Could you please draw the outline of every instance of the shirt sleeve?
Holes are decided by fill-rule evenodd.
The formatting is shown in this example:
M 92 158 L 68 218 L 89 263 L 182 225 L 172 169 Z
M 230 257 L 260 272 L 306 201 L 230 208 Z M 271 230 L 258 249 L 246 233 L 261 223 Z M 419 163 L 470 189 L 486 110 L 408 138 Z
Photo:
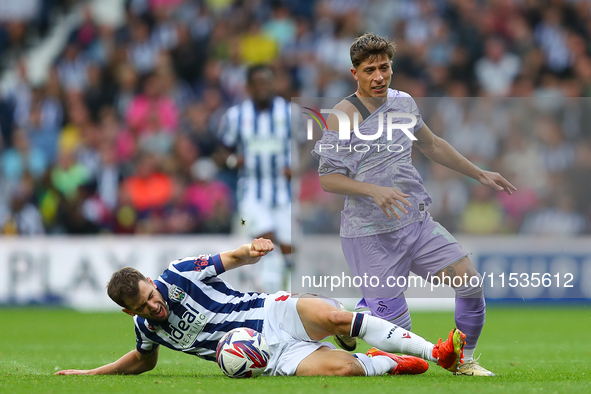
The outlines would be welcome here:
M 413 132 L 413 134 L 420 130 L 424 125 L 424 121 L 421 114 L 417 104 L 413 97 L 405 93 L 401 92 L 406 95 L 397 99 L 396 105 L 400 107 L 401 111 L 411 114 L 415 116 L 417 121 L 414 127 L 408 131 Z M 408 119 L 404 122 L 408 123 Z
M 220 255 L 216 254 L 217 255 L 201 255 L 197 257 L 187 257 L 183 259 L 174 261 L 171 263 L 169 267 L 161 276 L 164 281 L 168 283 L 176 283 L 175 277 L 179 275 L 191 281 L 201 281 L 218 275 L 226 271 L 225 270 Z
M 159 346 L 159 344 L 149 339 L 143 331 L 145 330 L 149 330 L 149 328 L 145 326 L 147 323 L 143 318 L 141 322 L 137 316 L 134 320 L 135 324 L 136 344 L 136 349 L 139 353 L 143 354 L 147 354 L 151 353 L 156 350 Z M 140 327 L 143 323 L 144 327 Z

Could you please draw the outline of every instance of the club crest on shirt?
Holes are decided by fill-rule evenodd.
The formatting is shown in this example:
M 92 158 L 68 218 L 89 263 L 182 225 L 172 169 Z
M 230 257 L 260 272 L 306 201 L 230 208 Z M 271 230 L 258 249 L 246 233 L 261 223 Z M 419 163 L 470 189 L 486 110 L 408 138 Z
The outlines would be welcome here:
M 185 298 L 186 294 L 181 288 L 173 284 L 169 288 L 168 292 L 168 296 L 169 300 L 176 302 L 180 302 Z

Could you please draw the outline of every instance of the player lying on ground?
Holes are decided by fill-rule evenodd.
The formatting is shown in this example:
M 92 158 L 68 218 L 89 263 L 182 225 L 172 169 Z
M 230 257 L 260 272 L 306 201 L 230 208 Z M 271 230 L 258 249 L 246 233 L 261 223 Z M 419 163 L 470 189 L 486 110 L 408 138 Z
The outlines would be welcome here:
M 259 238 L 234 250 L 215 255 L 192 257 L 173 261 L 156 281 L 146 278 L 137 270 L 127 267 L 114 273 L 108 285 L 108 295 L 128 314 L 134 317 L 137 347 L 113 363 L 90 370 L 60 370 L 56 375 L 83 374 L 139 374 L 153 369 L 158 362 L 159 345 L 214 361 L 217 343 L 226 332 L 238 327 L 248 327 L 263 333 L 269 345 L 270 358 L 265 375 L 316 375 L 370 376 L 386 374 L 413 374 L 426 372 L 428 365 L 425 360 L 430 360 L 451 371 L 456 371 L 461 361 L 465 336 L 457 329 L 452 330 L 447 340 L 434 345 L 417 335 L 376 317 L 341 310 L 336 300 L 312 296 L 296 298 L 285 292 L 271 293 L 242 293 L 233 289 L 217 276 L 225 271 L 256 262 L 275 248 L 270 240 Z M 382 350 L 372 349 L 366 354 L 352 354 L 335 348 L 329 343 L 319 341 L 332 335 L 360 338 Z M 417 356 L 399 356 L 385 352 L 398 352 Z

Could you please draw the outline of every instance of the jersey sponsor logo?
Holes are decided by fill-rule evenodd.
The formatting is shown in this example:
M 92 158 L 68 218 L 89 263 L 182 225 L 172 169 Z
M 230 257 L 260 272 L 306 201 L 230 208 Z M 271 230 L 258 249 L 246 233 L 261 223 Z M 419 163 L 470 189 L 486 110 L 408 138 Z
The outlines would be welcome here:
M 186 296 L 186 293 L 179 287 L 173 284 L 169 288 L 168 292 L 168 296 L 170 300 L 176 302 L 180 302 L 184 300 Z
M 285 301 L 291 296 L 288 294 L 284 295 L 283 295 L 275 299 L 275 301 Z
M 285 147 L 285 141 L 279 138 L 271 136 L 266 136 L 264 137 L 252 137 L 249 139 L 248 152 L 250 154 L 280 154 L 284 151 Z
M 167 335 L 169 339 L 177 344 L 184 349 L 190 348 L 196 340 L 198 335 L 202 332 L 207 322 L 207 316 L 204 314 L 199 312 L 194 309 L 189 307 L 191 311 L 188 310 L 184 312 L 179 321 L 175 324 L 170 324 L 171 330 L 170 336 Z

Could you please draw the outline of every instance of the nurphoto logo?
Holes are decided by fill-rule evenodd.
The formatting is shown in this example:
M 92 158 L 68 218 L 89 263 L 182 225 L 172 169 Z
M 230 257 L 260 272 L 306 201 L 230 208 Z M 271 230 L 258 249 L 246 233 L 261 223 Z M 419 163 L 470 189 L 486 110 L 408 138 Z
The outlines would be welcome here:
M 410 130 L 417 124 L 417 119 L 415 115 L 402 112 L 388 112 L 386 116 L 386 127 L 384 127 L 384 112 L 377 113 L 378 119 L 378 130 L 373 134 L 362 134 L 359 130 L 359 113 L 354 111 L 353 118 L 353 127 L 351 127 L 349 116 L 345 112 L 334 109 L 320 109 L 320 112 L 308 107 L 302 107 L 311 112 L 302 112 L 311 117 L 307 122 L 307 140 L 313 140 L 313 121 L 314 119 L 321 129 L 329 130 L 322 113 L 333 114 L 337 117 L 339 126 L 338 127 L 339 140 L 350 141 L 351 137 L 351 129 L 357 138 L 363 141 L 375 141 L 381 139 L 386 128 L 386 141 L 392 141 L 393 130 L 399 129 L 412 141 L 418 140 Z M 372 146 L 376 147 L 378 152 L 385 150 L 395 153 L 400 152 L 405 148 L 399 144 L 368 144 L 364 143 L 351 145 L 344 141 L 344 145 L 324 144 L 320 144 L 319 151 L 327 150 L 365 152 L 369 151 Z M 410 123 L 396 123 L 402 119 L 410 119 Z

